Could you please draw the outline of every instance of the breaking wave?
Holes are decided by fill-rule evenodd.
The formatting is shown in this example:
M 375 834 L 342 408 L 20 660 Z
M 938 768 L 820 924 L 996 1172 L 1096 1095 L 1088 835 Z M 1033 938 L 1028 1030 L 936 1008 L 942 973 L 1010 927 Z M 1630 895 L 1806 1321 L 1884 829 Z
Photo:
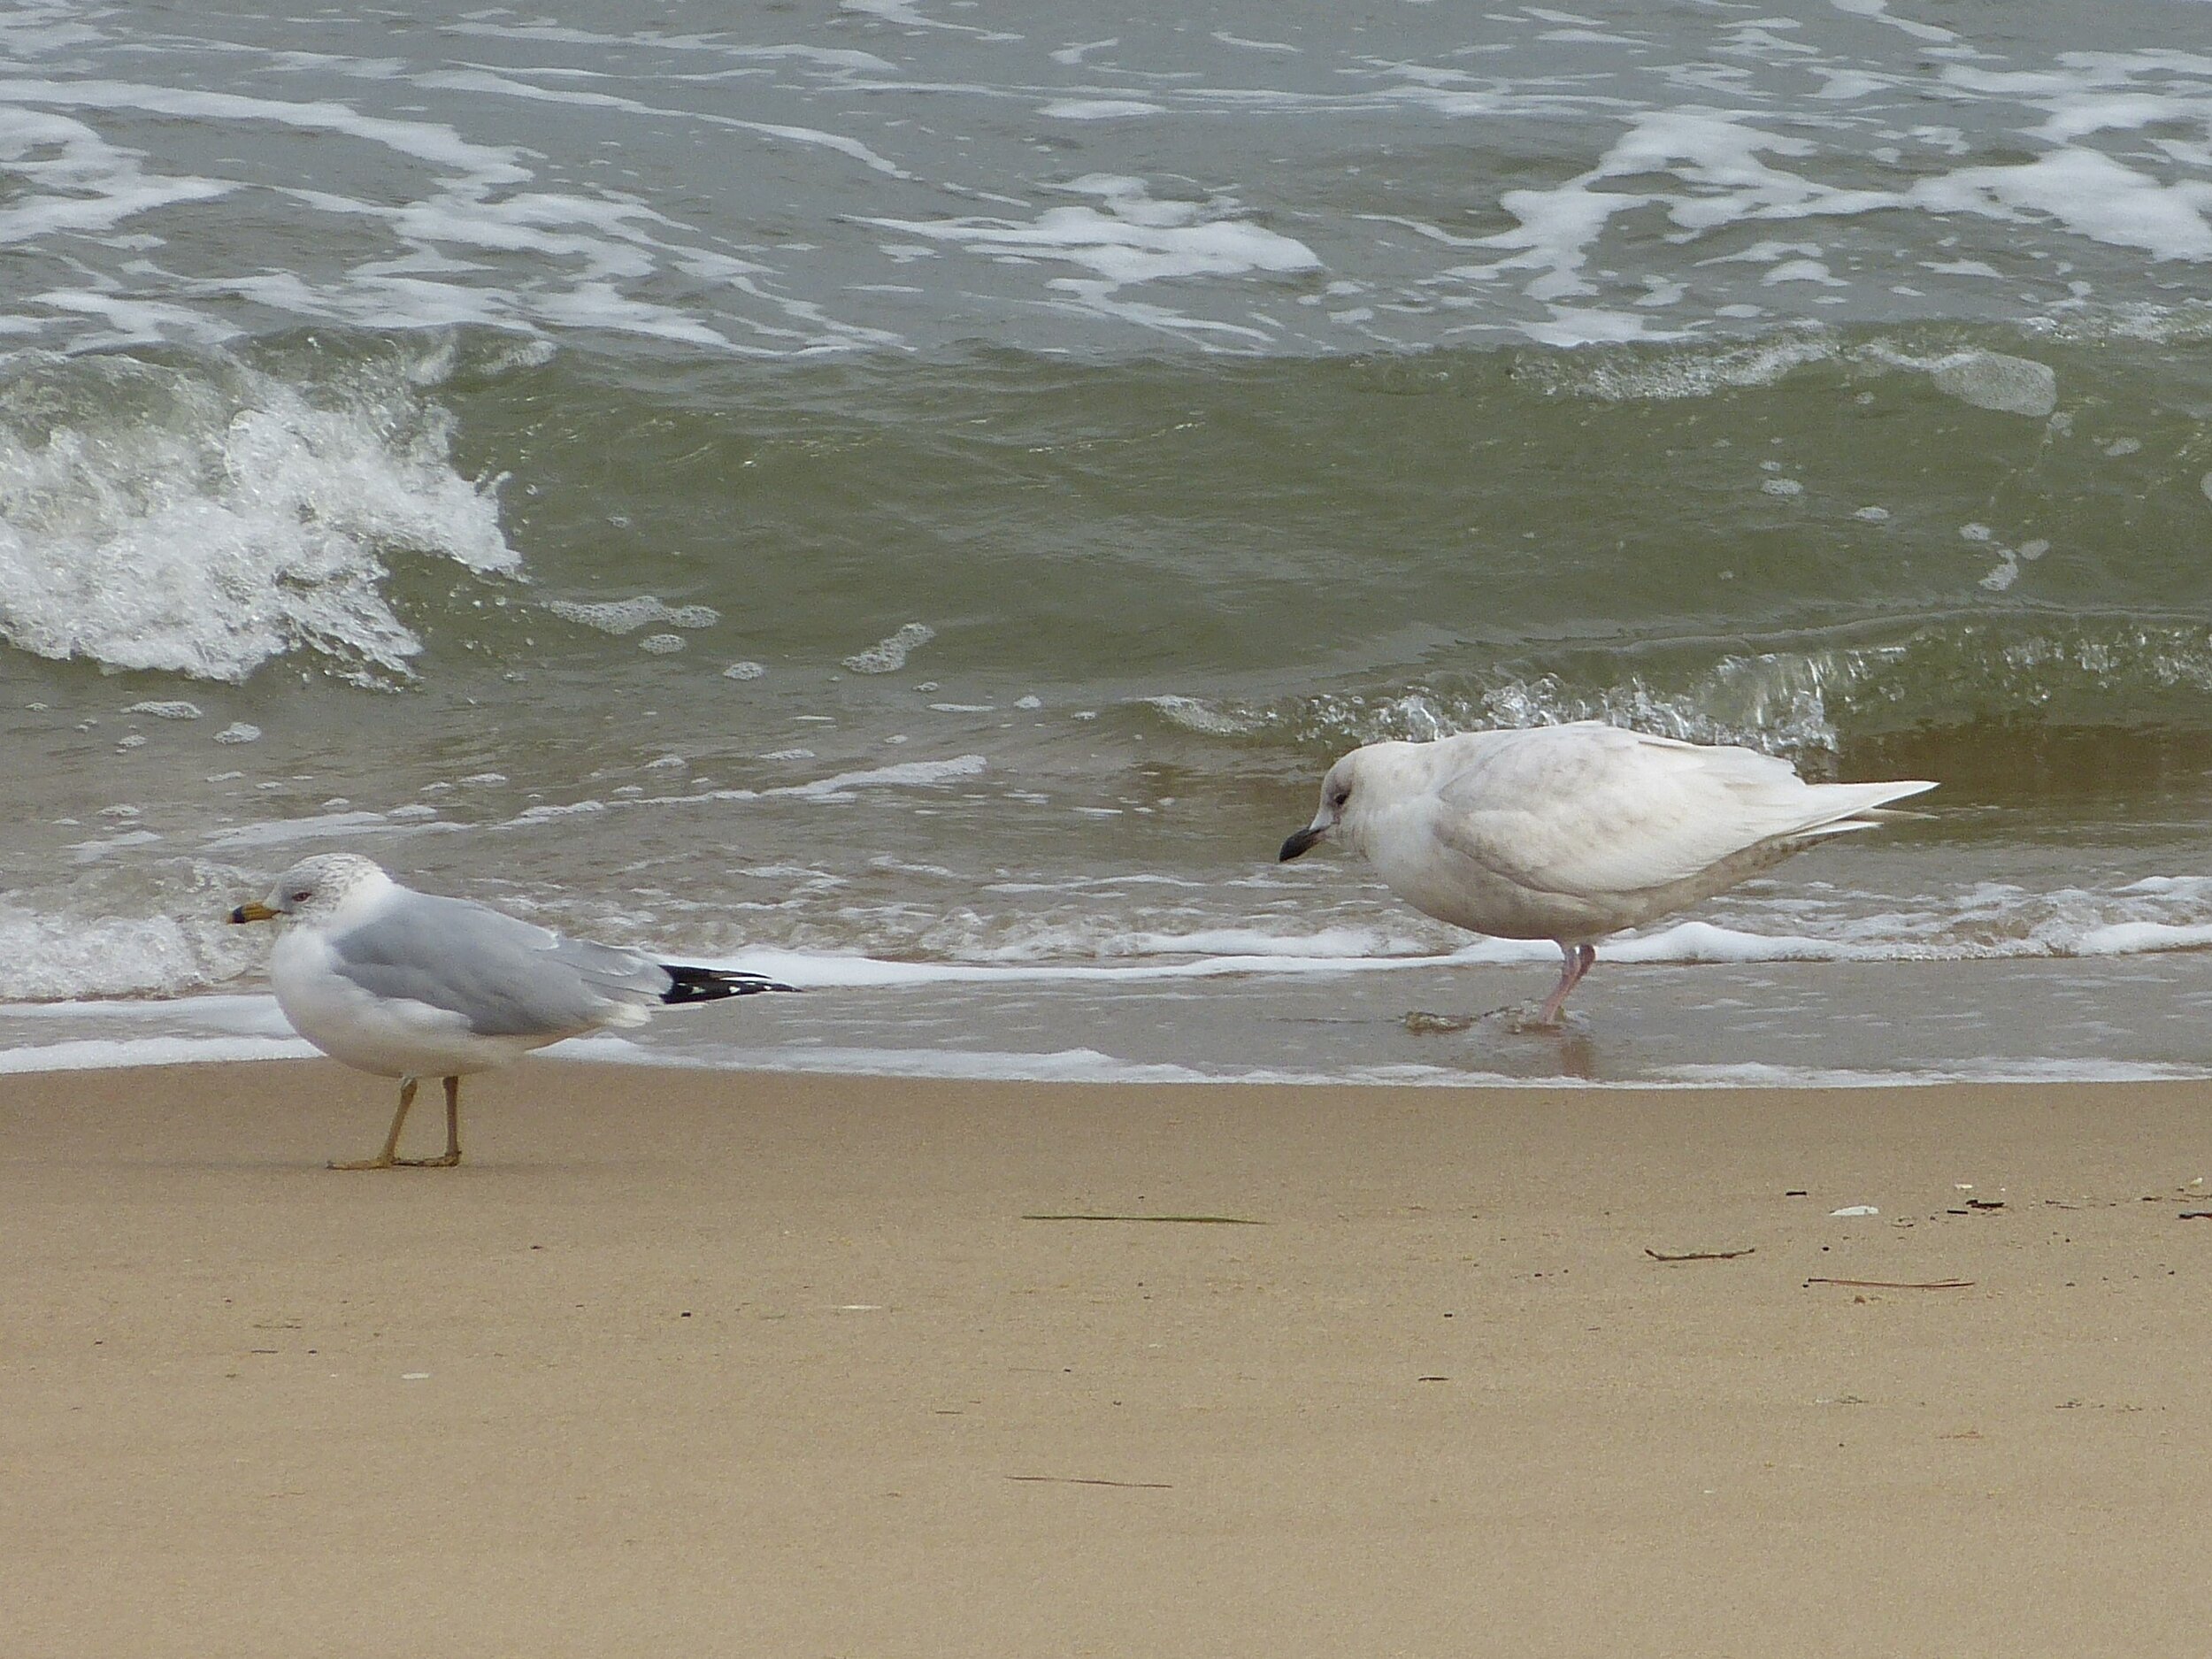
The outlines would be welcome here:
M 350 680 L 403 678 L 423 643 L 385 591 L 396 561 L 442 558 L 483 577 L 516 574 L 521 562 L 500 528 L 496 478 L 469 480 L 452 465 L 453 420 L 397 365 L 355 362 L 328 381 L 299 385 L 223 353 L 163 362 L 118 354 L 68 357 L 43 351 L 16 354 L 0 376 L 0 641 L 44 657 L 88 659 L 107 669 L 164 670 L 204 680 L 241 682 L 273 659 L 298 654 Z

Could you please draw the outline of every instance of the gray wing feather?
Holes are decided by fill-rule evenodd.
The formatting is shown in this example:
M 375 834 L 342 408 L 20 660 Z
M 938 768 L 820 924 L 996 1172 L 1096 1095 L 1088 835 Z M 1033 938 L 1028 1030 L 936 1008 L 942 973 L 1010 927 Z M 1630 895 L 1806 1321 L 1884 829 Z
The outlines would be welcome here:
M 342 975 L 379 997 L 411 999 L 463 1017 L 472 1033 L 484 1036 L 534 1036 L 586 1031 L 606 1023 L 611 1011 L 657 1002 L 672 982 L 660 967 L 634 952 L 566 938 L 470 902 L 411 893 L 367 923 L 331 938 L 329 944 Z

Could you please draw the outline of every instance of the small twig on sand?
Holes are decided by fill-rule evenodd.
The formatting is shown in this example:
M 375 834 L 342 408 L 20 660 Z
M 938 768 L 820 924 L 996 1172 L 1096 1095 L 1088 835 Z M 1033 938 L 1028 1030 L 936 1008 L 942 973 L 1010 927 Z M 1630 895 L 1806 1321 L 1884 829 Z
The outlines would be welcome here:
M 1664 1263 L 1731 1260 L 1755 1253 L 1755 1247 L 1747 1247 L 1740 1249 L 1716 1251 L 1695 1251 L 1678 1253 L 1663 1253 L 1646 1247 L 1644 1253 L 1653 1260 Z
M 1008 1475 L 1010 1480 L 1030 1483 L 1068 1484 L 1134 1489 L 1172 1489 L 1171 1483 L 1117 1480 L 1099 1478 L 1061 1477 L 1046 1475 Z
M 1858 1288 L 1877 1288 L 1939 1290 L 1972 1287 L 1975 1281 L 1954 1279 L 1919 1282 L 1882 1281 L 1817 1277 L 1807 1279 L 1806 1286 L 1823 1285 Z
M 1173 1223 L 1193 1225 L 1259 1225 L 1267 1224 L 1258 1219 L 1211 1215 L 1093 1213 L 1028 1213 L 1019 1217 L 1025 1221 L 1066 1222 Z
M 2182 1211 L 2177 1217 L 2181 1219 L 2212 1219 L 2212 1210 Z

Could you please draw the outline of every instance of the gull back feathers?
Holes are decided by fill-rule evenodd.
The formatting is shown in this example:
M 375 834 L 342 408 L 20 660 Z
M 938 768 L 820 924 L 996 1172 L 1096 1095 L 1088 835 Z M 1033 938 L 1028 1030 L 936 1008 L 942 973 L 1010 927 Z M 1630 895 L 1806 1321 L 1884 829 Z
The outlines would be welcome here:
M 1490 935 L 1585 941 L 1666 915 L 1721 891 L 1824 837 L 1872 826 L 1878 808 L 1935 787 L 1924 780 L 1809 785 L 1784 760 L 1738 747 L 1696 745 L 1587 721 L 1558 726 L 1464 733 L 1428 743 L 1374 744 L 1348 757 L 1353 786 L 1341 825 L 1346 843 L 1366 856 L 1395 892 L 1427 914 Z
M 564 937 L 544 928 L 470 902 L 400 889 L 382 910 L 355 927 L 333 934 L 327 944 L 346 979 L 379 998 L 406 999 L 457 1015 L 474 1036 L 549 1038 L 601 1027 L 641 1025 L 673 983 L 668 972 L 637 952 Z M 437 952 L 425 952 L 421 941 L 428 936 L 440 941 Z

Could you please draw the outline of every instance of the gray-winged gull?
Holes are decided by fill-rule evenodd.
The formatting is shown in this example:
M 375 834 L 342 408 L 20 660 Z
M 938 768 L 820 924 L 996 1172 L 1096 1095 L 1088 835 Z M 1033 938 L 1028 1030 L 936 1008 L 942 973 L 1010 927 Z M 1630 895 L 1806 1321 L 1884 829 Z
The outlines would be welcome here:
M 270 958 L 276 1000 L 292 1025 L 313 1045 L 350 1067 L 401 1079 L 398 1107 L 382 1151 L 371 1159 L 330 1164 L 342 1170 L 454 1165 L 459 1162 L 458 1092 L 461 1077 L 514 1062 L 535 1048 L 594 1030 L 642 1025 L 655 1006 L 793 989 L 757 975 L 659 963 L 636 951 L 570 939 L 475 902 L 421 894 L 403 887 L 365 856 L 327 853 L 301 860 L 283 874 L 265 901 L 248 902 L 229 912 L 234 924 L 290 918 Z M 401 1132 L 422 1076 L 442 1076 L 447 1104 L 447 1150 L 440 1158 L 396 1158 Z

